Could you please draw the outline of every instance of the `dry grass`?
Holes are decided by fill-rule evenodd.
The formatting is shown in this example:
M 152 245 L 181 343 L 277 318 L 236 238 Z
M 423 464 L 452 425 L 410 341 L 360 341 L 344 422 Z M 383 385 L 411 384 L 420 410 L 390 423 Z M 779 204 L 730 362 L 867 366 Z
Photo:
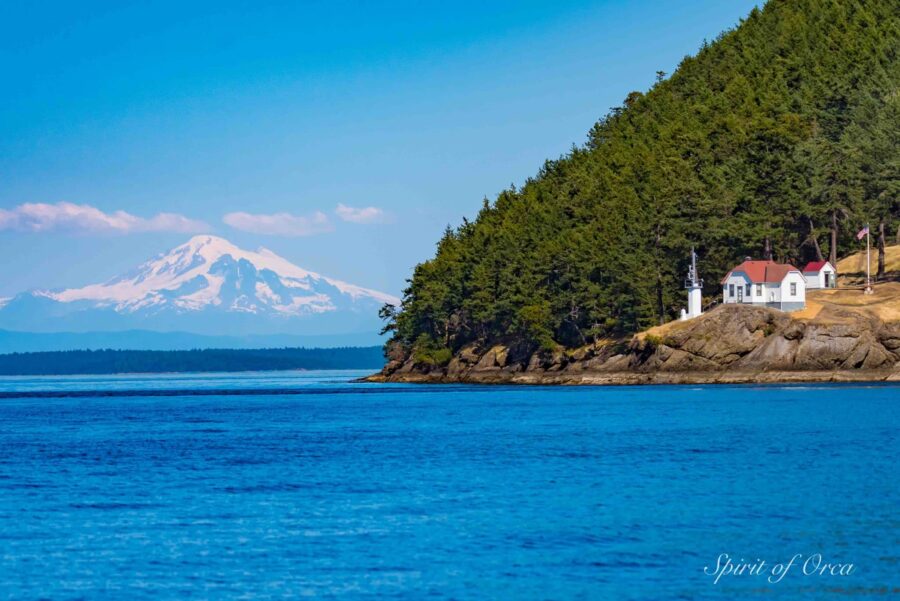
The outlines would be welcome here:
M 833 323 L 849 323 L 857 315 L 862 314 L 872 316 L 884 322 L 900 322 L 900 283 L 896 282 L 875 283 L 872 295 L 866 295 L 862 289 L 848 289 L 844 288 L 807 291 L 806 307 L 802 310 L 789 313 L 790 318 L 824 324 Z M 682 321 L 676 320 L 660 326 L 656 326 L 635 335 L 639 340 L 649 336 L 662 338 L 690 325 L 693 320 Z
M 792 312 L 791 315 L 794 319 L 810 320 L 816 319 L 824 307 L 822 303 L 812 298 L 811 299 L 812 292 L 808 292 L 807 295 L 806 306 L 803 310 Z
M 900 283 L 894 282 L 886 282 L 873 285 L 873 294 L 867 296 L 861 289 L 837 289 L 808 291 L 807 296 L 807 308 L 814 303 L 822 305 L 821 317 L 835 316 L 839 313 L 848 311 L 865 313 L 878 318 L 883 321 L 900 321 Z M 803 318 L 798 314 L 794 314 L 797 318 Z
M 839 274 L 849 274 L 854 273 L 865 274 L 866 270 L 866 253 L 864 249 L 838 261 L 836 268 Z M 894 271 L 900 271 L 900 245 L 894 245 L 885 247 L 885 270 L 889 272 Z M 877 269 L 878 252 L 877 248 L 871 248 L 871 270 L 874 275 Z
M 661 325 L 652 327 L 642 332 L 637 333 L 635 337 L 640 340 L 647 336 L 654 336 L 662 338 L 684 327 L 688 327 L 692 322 L 692 320 L 687 320 L 683 321 L 679 320 L 674 320 Z

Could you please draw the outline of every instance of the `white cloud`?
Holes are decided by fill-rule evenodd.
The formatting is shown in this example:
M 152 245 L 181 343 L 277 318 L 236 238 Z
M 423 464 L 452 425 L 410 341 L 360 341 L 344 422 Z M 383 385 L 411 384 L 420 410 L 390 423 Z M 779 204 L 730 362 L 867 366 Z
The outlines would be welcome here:
M 381 209 L 373 206 L 360 208 L 355 208 L 342 204 L 338 204 L 335 212 L 342 220 L 355 223 L 375 223 L 384 221 L 385 217 L 385 212 Z
M 40 203 L 25 203 L 10 209 L 0 209 L 0 230 L 13 230 L 31 232 L 65 231 L 99 233 L 124 233 L 159 231 L 194 233 L 208 230 L 209 226 L 204 222 L 190 219 L 182 215 L 173 213 L 161 213 L 149 218 L 141 218 L 121 210 L 108 213 L 89 205 L 79 205 L 67 202 L 59 202 L 54 204 Z
M 297 237 L 313 235 L 332 231 L 333 227 L 327 215 L 320 211 L 317 211 L 308 216 L 294 215 L 287 213 L 263 214 L 251 214 L 244 212 L 234 212 L 224 215 L 223 222 L 236 229 L 254 233 Z

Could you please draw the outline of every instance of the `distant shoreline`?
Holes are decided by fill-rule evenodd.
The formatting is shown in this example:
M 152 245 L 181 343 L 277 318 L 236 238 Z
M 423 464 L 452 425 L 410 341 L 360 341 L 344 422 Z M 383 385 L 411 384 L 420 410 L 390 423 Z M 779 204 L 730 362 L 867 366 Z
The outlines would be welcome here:
M 45 376 L 169 374 L 226 372 L 231 373 L 300 370 L 376 369 L 383 364 L 382 348 L 378 346 L 363 347 L 235 349 L 206 349 L 170 351 L 102 350 L 54 351 L 0 354 L 0 376 Z

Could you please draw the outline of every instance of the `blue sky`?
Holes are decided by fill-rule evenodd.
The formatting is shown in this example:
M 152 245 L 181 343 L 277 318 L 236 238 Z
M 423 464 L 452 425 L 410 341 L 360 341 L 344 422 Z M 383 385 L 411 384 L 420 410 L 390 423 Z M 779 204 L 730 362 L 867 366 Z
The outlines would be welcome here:
M 109 278 L 197 233 L 215 233 L 249 249 L 264 245 L 305 268 L 398 295 L 416 263 L 430 257 L 444 227 L 476 214 L 483 198 L 534 175 L 546 158 L 556 158 L 584 140 L 591 125 L 632 91 L 649 88 L 658 69 L 670 72 L 703 41 L 734 25 L 758 3 L 744 0 L 697 1 L 288 3 L 270 2 L 6 2 L 0 5 L 0 68 L 5 86 L 0 98 L 0 252 L 4 258 L 0 297 L 30 288 L 83 285 Z

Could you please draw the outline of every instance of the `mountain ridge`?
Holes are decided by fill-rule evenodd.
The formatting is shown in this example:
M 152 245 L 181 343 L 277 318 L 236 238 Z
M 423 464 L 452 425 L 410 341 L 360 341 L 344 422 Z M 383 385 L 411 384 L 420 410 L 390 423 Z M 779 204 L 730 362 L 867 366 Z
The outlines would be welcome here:
M 343 334 L 378 331 L 377 311 L 383 304 L 399 302 L 392 295 L 352 284 L 304 269 L 265 248 L 247 252 L 223 238 L 210 235 L 197 235 L 183 244 L 142 263 L 132 270 L 103 282 L 77 288 L 32 290 L 0 301 L 0 328 L 41 332 L 66 330 L 76 332 L 135 329 L 176 330 L 219 335 L 276 334 Z
M 172 283 L 187 283 L 190 279 L 199 275 L 212 275 L 208 272 L 202 273 L 204 265 L 213 265 L 227 255 L 238 261 L 247 260 L 260 270 L 269 270 L 279 275 L 298 280 L 322 280 L 346 294 L 353 296 L 370 296 L 384 303 L 399 301 L 395 297 L 373 290 L 353 285 L 300 268 L 266 248 L 260 247 L 256 252 L 243 250 L 221 237 L 210 235 L 196 235 L 185 243 L 142 264 L 127 274 L 115 277 L 102 284 L 97 284 L 55 292 L 48 290 L 38 290 L 33 293 L 64 302 L 75 300 L 112 300 L 135 301 L 134 295 L 128 296 L 128 288 L 148 293 L 170 288 Z M 165 275 L 174 275 L 169 281 L 153 281 L 152 276 Z M 205 300 L 213 301 L 214 297 L 191 295 L 200 305 Z M 169 263 L 173 257 L 188 258 L 187 262 L 180 260 L 173 264 Z M 198 263 L 198 258 L 206 261 Z M 150 282 L 145 287 L 138 286 Z

